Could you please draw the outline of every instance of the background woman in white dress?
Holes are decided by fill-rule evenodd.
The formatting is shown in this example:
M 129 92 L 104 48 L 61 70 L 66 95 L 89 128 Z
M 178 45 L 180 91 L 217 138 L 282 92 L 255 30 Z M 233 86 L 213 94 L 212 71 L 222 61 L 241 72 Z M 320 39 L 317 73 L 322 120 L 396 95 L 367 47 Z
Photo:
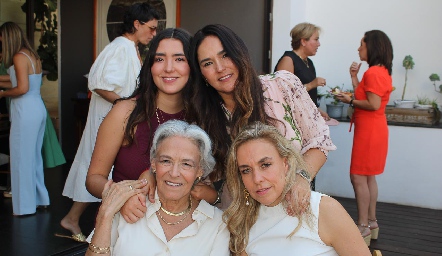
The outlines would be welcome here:
M 72 199 L 74 203 L 69 212 L 61 221 L 61 226 L 71 232 L 73 236 L 67 236 L 77 241 L 84 241 L 86 237 L 82 234 L 79 224 L 79 218 L 90 202 L 99 202 L 100 200 L 91 195 L 86 189 L 85 182 L 99 126 L 104 118 L 110 110 L 114 101 L 122 97 L 127 97 L 131 95 L 135 89 L 139 72 L 141 68 L 141 58 L 137 47 L 139 43 L 147 45 L 155 35 L 159 17 L 158 13 L 153 7 L 146 3 L 136 3 L 130 7 L 125 14 L 121 30 L 121 36 L 114 39 L 99 55 L 92 66 L 88 79 L 88 88 L 92 93 L 86 125 L 74 160 L 72 165 L 62 194 Z
M 3 47 L 3 63 L 8 70 L 12 87 L 5 91 L 0 91 L 0 98 L 5 97 L 11 97 L 10 114 L 11 125 L 10 134 L 10 156 L 11 178 L 11 186 L 13 197 L 13 215 L 20 215 L 34 214 L 37 207 L 41 206 L 45 207 L 49 205 L 49 195 L 44 183 L 43 161 L 41 152 L 43 141 L 45 127 L 46 111 L 40 92 L 40 88 L 42 83 L 42 66 L 38 55 L 28 42 L 25 35 L 20 27 L 16 23 L 10 22 L 5 22 L 0 28 L 0 37 Z
M 281 135 L 276 128 L 257 122 L 247 126 L 241 131 L 233 142 L 229 152 L 227 166 L 227 183 L 234 200 L 224 214 L 228 228 L 231 233 L 230 249 L 236 255 L 370 255 L 370 251 L 361 237 L 357 227 L 346 211 L 335 199 L 316 192 L 311 192 L 309 209 L 301 213 L 293 210 L 303 202 L 297 201 L 295 205 L 290 205 L 285 196 L 294 183 L 296 178 L 303 178 L 295 174 L 305 167 L 302 158 L 291 142 Z M 288 209 L 292 212 L 293 216 L 287 214 Z

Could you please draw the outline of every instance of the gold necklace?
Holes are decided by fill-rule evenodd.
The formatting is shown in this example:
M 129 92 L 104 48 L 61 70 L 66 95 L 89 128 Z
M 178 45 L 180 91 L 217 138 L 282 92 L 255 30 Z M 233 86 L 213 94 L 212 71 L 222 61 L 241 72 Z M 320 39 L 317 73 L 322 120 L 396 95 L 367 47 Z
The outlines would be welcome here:
M 308 60 L 307 56 L 306 59 L 301 58 L 296 52 L 294 52 L 304 63 L 307 67 L 308 69 L 309 67 Z
M 162 206 L 161 204 L 160 209 L 168 215 L 173 216 L 181 216 L 190 211 L 192 207 L 192 201 L 190 197 L 190 203 L 188 207 L 188 208 L 183 211 L 178 213 L 174 213 L 167 210 L 162 207 Z
M 191 198 L 190 201 L 190 207 L 184 211 L 188 211 L 187 212 L 183 218 L 176 222 L 170 222 L 166 221 L 160 213 L 158 210 L 156 213 L 160 218 L 162 221 L 168 225 L 176 225 L 184 221 L 190 213 L 191 212 L 190 210 L 192 207 L 191 208 L 192 202 Z M 163 210 L 162 206 L 159 207 Z
M 190 211 L 180 220 L 176 222 L 167 222 L 162 216 L 158 210 L 157 212 L 156 212 L 158 216 L 159 216 L 162 221 L 168 225 L 176 225 L 180 223 L 186 219 L 189 214 Z
M 303 59 L 301 58 L 303 62 L 304 62 L 307 67 L 308 68 L 309 68 L 308 61 L 307 59 Z

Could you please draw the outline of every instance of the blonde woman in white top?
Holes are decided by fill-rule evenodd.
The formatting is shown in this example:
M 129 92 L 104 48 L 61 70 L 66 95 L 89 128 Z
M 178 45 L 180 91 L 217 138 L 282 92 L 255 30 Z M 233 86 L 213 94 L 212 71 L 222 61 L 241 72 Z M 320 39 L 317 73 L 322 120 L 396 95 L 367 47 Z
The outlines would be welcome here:
M 349 255 L 370 255 L 370 251 L 361 237 L 357 227 L 343 207 L 335 199 L 316 192 L 311 192 L 309 209 L 302 213 L 292 210 L 293 216 L 287 215 L 287 209 L 298 207 L 298 202 L 294 205 L 289 205 L 285 197 L 286 193 L 293 185 L 295 178 L 304 177 L 301 170 L 305 167 L 299 153 L 293 148 L 293 144 L 279 133 L 276 128 L 257 122 L 246 127 L 240 132 L 233 142 L 229 152 L 227 166 L 227 183 L 232 194 L 234 200 L 224 214 L 228 229 L 231 233 L 230 242 L 230 249 L 234 255 Z

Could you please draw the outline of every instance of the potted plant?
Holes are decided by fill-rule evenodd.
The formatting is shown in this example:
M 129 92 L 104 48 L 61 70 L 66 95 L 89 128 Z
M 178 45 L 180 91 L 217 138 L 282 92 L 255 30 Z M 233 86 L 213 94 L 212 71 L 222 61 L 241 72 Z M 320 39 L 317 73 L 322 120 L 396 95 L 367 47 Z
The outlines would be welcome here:
M 429 78 L 433 83 L 435 90 L 436 91 L 440 93 L 442 93 L 442 84 L 440 85 L 439 86 L 439 90 L 437 90 L 436 85 L 436 81 L 440 81 L 440 78 L 438 74 L 432 73 L 434 74 L 431 74 Z
M 415 101 L 413 100 L 404 100 L 405 93 L 407 84 L 408 72 L 408 70 L 413 69 L 413 68 L 415 64 L 411 55 L 406 55 L 403 61 L 403 66 L 405 69 L 406 70 L 405 75 L 405 82 L 402 94 L 401 100 L 395 100 L 394 102 L 397 108 L 413 108 L 415 103 Z
M 341 86 L 343 87 L 339 86 L 329 87 L 330 89 L 325 95 L 325 99 L 330 98 L 334 99 L 330 102 L 326 104 L 326 110 L 328 115 L 332 118 L 338 118 L 338 119 L 343 117 L 343 112 L 344 104 L 338 100 L 335 96 L 336 95 L 343 92 L 348 93 L 349 91 L 343 89 L 344 85 Z
M 433 105 L 432 103 L 436 101 L 434 100 L 430 100 L 428 97 L 424 96 L 417 96 L 417 103 L 415 107 L 418 109 L 429 109 L 433 107 Z

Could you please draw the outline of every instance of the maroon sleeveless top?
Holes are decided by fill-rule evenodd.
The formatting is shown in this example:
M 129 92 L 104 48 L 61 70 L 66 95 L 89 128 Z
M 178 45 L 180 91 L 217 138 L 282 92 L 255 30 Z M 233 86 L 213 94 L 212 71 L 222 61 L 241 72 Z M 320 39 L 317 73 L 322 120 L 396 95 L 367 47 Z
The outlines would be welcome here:
M 184 120 L 184 110 L 181 111 L 175 114 L 169 114 L 157 109 L 157 113 L 149 120 L 151 129 L 150 131 L 147 121 L 137 125 L 133 143 L 128 146 L 122 146 L 117 154 L 114 164 L 112 178 L 114 182 L 119 182 L 123 180 L 137 180 L 142 172 L 150 168 L 150 149 L 154 133 L 160 124 L 173 119 Z

